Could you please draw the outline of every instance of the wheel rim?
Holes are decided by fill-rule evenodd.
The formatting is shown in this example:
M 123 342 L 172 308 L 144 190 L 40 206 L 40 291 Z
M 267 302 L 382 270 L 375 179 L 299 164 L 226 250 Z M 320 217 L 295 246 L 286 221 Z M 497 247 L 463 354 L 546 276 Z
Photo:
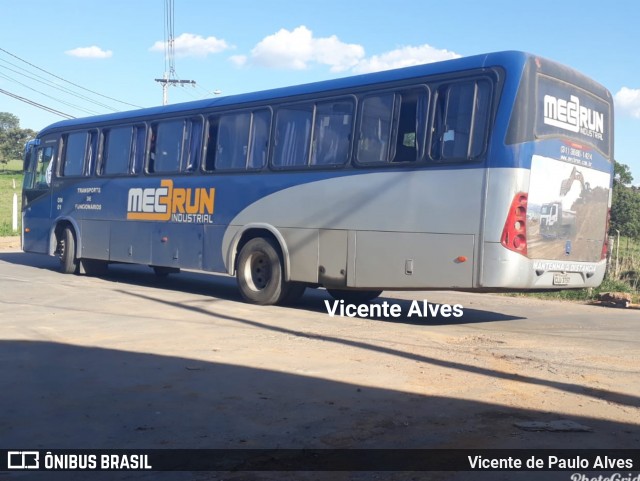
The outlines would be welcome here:
M 247 263 L 245 269 L 245 278 L 249 287 L 255 291 L 259 291 L 265 289 L 270 283 L 272 276 L 272 268 L 268 256 L 260 251 L 252 254 Z
M 57 247 L 58 257 L 60 261 L 60 262 L 64 262 L 65 257 L 66 245 L 65 241 L 66 240 L 62 239 L 58 241 L 58 249 Z

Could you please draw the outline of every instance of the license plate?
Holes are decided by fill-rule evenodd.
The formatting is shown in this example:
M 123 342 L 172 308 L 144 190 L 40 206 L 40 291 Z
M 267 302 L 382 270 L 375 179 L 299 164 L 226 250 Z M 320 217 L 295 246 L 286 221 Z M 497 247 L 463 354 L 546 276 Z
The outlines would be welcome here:
M 564 286 L 569 285 L 570 281 L 570 276 L 567 274 L 554 274 L 553 279 L 553 285 L 562 286 Z

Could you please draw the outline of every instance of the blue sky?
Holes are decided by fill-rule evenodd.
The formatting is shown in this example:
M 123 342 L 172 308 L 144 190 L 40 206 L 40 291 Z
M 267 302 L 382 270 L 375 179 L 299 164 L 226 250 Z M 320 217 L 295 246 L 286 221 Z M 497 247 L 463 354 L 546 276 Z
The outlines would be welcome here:
M 634 0 L 622 0 L 610 3 L 591 0 L 542 0 L 521 3 L 511 0 L 443 0 L 368 1 L 324 0 L 320 2 L 237 0 L 174 0 L 175 73 L 179 79 L 197 81 L 196 87 L 170 87 L 169 103 L 205 98 L 218 90 L 227 95 L 351 75 L 357 73 L 501 50 L 524 50 L 567 64 L 606 86 L 616 98 L 616 160 L 630 166 L 636 183 L 640 185 L 640 156 L 634 147 L 640 133 L 640 60 L 638 56 L 640 5 Z M 161 86 L 154 79 L 161 78 L 166 67 L 164 54 L 165 24 L 163 0 L 32 0 L 28 1 L 0 0 L 0 76 L 1 89 L 76 117 L 132 108 L 129 104 L 145 107 L 162 104 Z M 23 127 L 37 130 L 62 118 L 0 93 L 0 110 L 17 114 Z M 36 67 L 112 99 L 101 97 L 47 75 Z M 82 97 L 59 91 L 52 84 L 62 85 Z

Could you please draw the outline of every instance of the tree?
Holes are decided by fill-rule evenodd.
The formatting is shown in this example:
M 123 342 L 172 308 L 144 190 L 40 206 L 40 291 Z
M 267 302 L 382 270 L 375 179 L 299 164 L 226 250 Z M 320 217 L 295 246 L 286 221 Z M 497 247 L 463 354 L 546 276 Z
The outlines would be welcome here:
M 36 136 L 36 132 L 30 129 L 21 129 L 18 117 L 13 114 L 5 112 L 0 112 L 0 164 L 5 164 L 9 161 L 21 158 L 25 143 Z
M 630 168 L 626 164 L 622 164 L 614 160 L 614 185 L 624 185 L 629 186 L 633 181 L 633 177 L 631 173 Z
M 0 112 L 0 132 L 2 132 L 17 128 L 19 128 L 19 118 L 13 114 L 5 112 Z
M 628 185 L 633 182 L 633 178 L 627 165 L 615 162 L 614 167 L 614 183 L 612 201 L 610 225 L 611 229 L 611 235 L 619 231 L 621 235 L 634 238 L 640 238 L 640 191 Z

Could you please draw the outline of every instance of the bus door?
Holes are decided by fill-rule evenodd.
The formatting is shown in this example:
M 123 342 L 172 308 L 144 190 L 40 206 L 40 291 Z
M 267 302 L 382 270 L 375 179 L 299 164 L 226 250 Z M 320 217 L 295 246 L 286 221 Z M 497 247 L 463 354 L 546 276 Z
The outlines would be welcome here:
M 49 253 L 49 234 L 51 227 L 52 196 L 51 191 L 54 163 L 57 151 L 58 143 L 57 138 L 47 138 L 29 142 L 25 151 L 22 207 L 23 217 L 23 250 L 32 252 Z

